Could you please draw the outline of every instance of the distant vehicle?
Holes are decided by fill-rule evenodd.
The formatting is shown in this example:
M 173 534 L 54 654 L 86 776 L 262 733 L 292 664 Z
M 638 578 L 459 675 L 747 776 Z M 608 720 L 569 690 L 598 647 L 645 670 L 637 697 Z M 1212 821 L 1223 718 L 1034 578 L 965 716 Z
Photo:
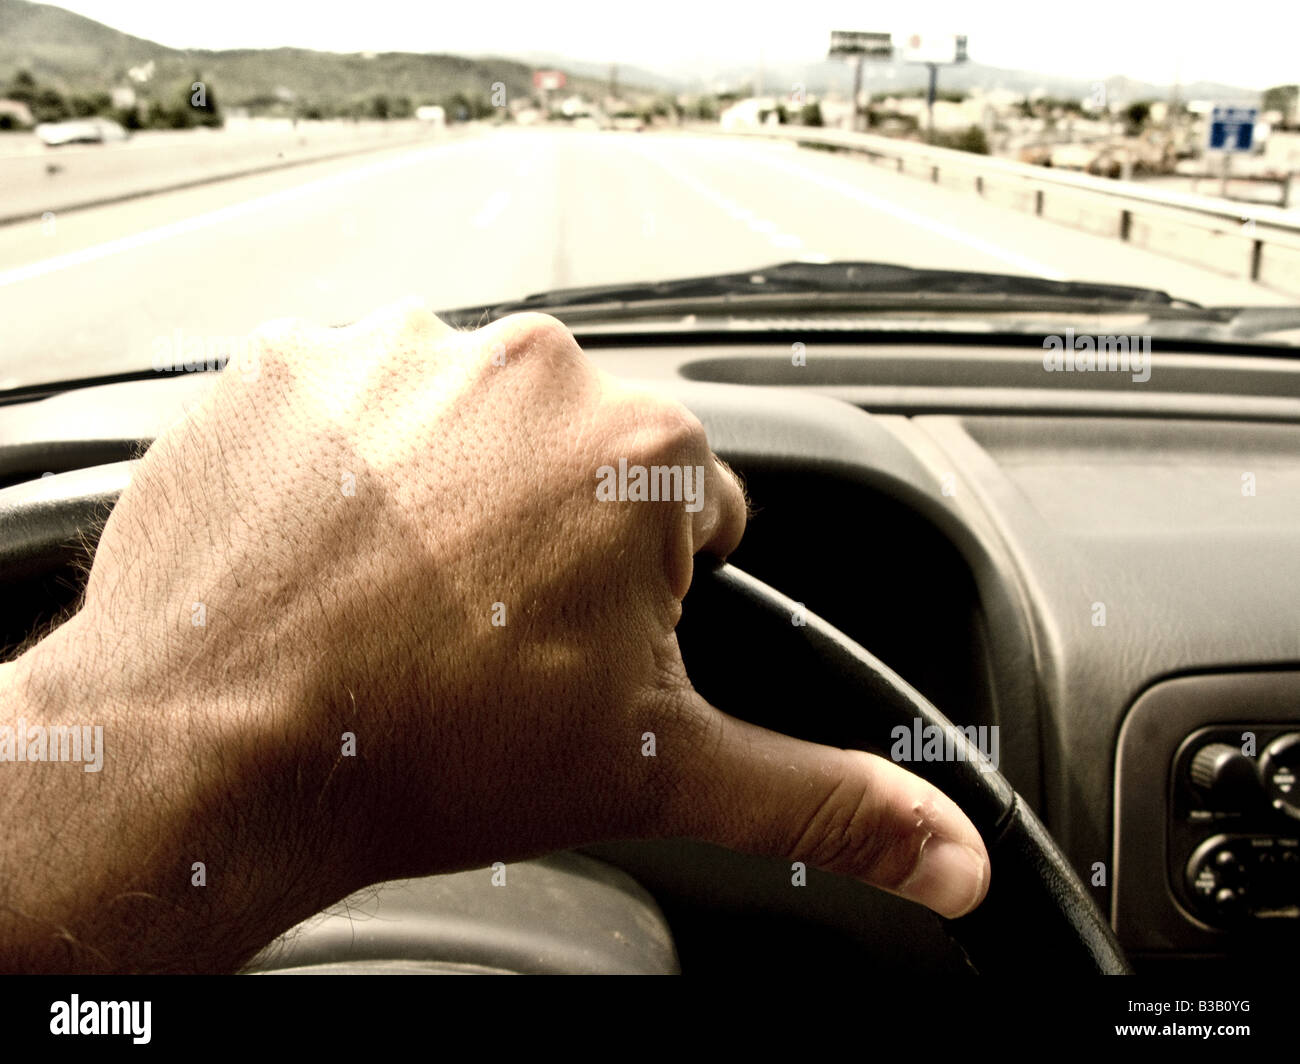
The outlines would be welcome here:
M 613 114 L 609 129 L 621 131 L 627 131 L 642 132 L 645 128 L 645 123 L 642 115 L 632 111 L 624 111 Z
M 443 128 L 446 124 L 446 113 L 443 107 L 435 105 L 417 107 L 415 116 L 418 120 L 426 122 L 435 128 Z
M 130 134 L 117 122 L 106 118 L 89 118 L 60 122 L 38 124 L 34 130 L 35 135 L 48 146 L 53 147 L 75 143 L 106 143 L 126 140 Z

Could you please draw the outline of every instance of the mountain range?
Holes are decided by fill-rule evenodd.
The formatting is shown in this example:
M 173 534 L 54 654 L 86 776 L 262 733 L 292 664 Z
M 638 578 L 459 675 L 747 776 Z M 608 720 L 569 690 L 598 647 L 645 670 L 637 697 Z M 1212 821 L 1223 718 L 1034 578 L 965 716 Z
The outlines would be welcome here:
M 380 93 L 409 97 L 416 102 L 439 100 L 456 93 L 487 97 L 495 83 L 504 83 L 509 99 L 532 92 L 532 72 L 540 67 L 565 70 L 571 90 L 598 97 L 609 89 L 611 65 L 577 60 L 552 52 L 534 52 L 506 57 L 445 55 L 403 52 L 342 54 L 295 48 L 220 50 L 181 50 L 136 37 L 58 7 L 21 0 L 0 0 L 0 86 L 8 84 L 18 70 L 28 70 L 41 82 L 67 91 L 86 92 L 128 84 L 128 70 L 153 62 L 153 84 L 182 84 L 192 79 L 209 80 L 224 105 L 283 99 L 288 95 L 315 103 L 336 103 Z M 740 91 L 758 82 L 757 64 L 694 62 L 688 67 L 668 63 L 657 69 L 619 64 L 616 69 L 619 88 L 629 94 Z M 941 69 L 941 91 L 1000 88 L 1023 95 L 1038 91 L 1056 97 L 1083 98 L 1091 93 L 1094 82 L 1044 72 L 1006 69 L 971 62 Z M 768 62 L 761 73 L 763 91 L 783 94 L 800 85 L 807 93 L 852 92 L 852 68 L 842 61 L 816 57 L 807 62 Z M 872 92 L 917 90 L 926 86 L 925 68 L 892 60 L 868 62 L 864 87 Z M 1257 91 L 1211 82 L 1193 82 L 1176 87 L 1180 98 L 1249 103 L 1259 100 Z M 1106 80 L 1107 94 L 1112 100 L 1168 99 L 1176 89 L 1117 75 Z

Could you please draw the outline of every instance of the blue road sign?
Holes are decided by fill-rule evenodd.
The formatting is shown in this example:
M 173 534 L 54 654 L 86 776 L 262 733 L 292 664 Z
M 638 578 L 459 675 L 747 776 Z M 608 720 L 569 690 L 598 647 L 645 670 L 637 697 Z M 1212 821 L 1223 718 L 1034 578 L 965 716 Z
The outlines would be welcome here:
M 1208 146 L 1210 150 L 1233 152 L 1248 152 L 1252 150 L 1254 126 L 1258 116 L 1258 107 L 1223 107 L 1215 106 L 1212 111 Z

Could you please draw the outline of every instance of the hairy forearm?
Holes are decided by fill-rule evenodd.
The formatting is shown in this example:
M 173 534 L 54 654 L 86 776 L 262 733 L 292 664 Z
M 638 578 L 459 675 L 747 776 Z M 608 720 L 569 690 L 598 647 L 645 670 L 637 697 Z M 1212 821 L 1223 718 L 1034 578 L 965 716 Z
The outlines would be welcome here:
M 318 756 L 302 756 L 303 744 L 276 726 L 273 706 L 210 699 L 202 705 L 182 704 L 163 682 L 131 683 L 131 663 L 119 646 L 111 663 L 92 624 L 81 614 L 13 663 L 0 666 L 0 730 L 0 794 L 0 969 L 8 971 L 234 971 L 277 934 L 362 885 L 347 796 L 330 784 L 331 756 L 323 742 Z

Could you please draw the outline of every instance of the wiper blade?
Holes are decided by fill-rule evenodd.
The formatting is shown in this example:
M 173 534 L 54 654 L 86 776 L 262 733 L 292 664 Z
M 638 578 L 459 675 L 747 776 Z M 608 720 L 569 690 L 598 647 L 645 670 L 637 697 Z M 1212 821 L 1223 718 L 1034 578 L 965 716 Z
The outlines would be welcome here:
M 688 299 L 800 294 L 812 297 L 894 293 L 919 295 L 1034 296 L 1048 299 L 1085 300 L 1136 307 L 1194 306 L 1156 289 L 1089 282 L 1057 281 L 1030 276 L 913 268 L 886 263 L 860 262 L 811 263 L 794 261 L 754 270 L 664 281 L 565 288 L 534 294 L 522 299 L 498 304 L 443 312 L 460 324 L 522 311 Z
M 1227 336 L 1247 338 L 1300 329 L 1300 306 L 1250 306 L 1248 307 L 1221 308 L 1227 315 L 1227 323 L 1224 332 Z

